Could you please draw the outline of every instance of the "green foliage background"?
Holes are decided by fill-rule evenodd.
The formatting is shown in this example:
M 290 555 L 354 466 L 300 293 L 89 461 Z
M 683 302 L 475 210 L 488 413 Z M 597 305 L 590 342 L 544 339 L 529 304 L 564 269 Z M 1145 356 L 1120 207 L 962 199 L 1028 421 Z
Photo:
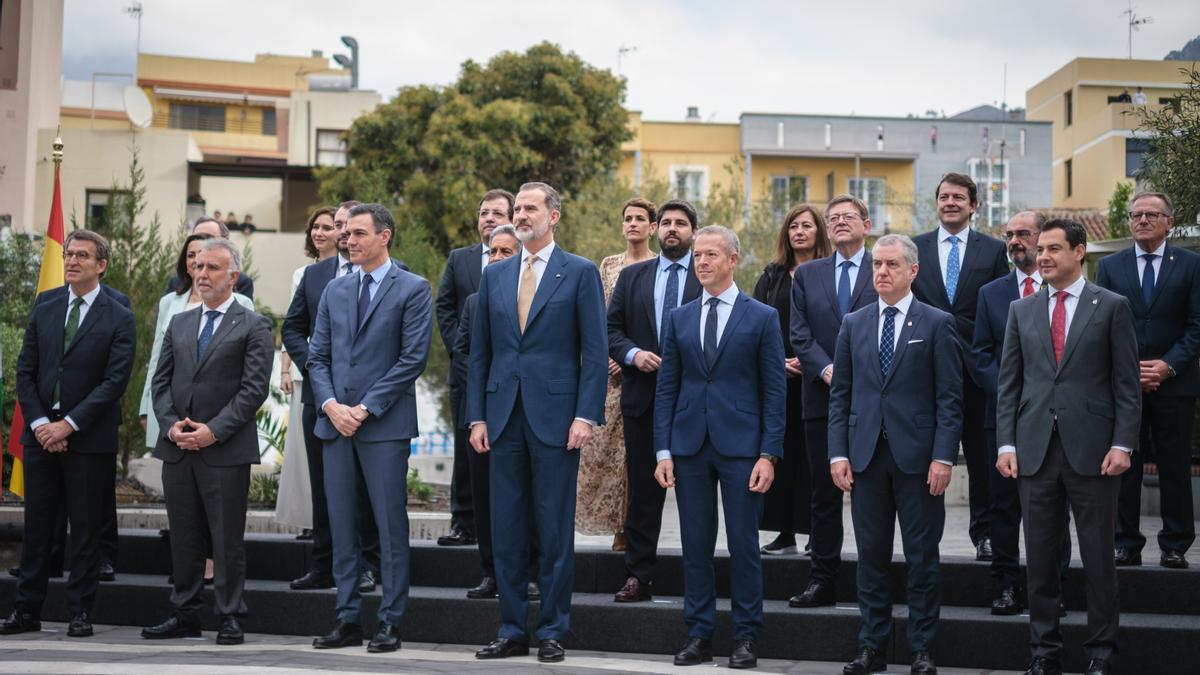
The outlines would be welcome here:
M 1168 194 L 1174 202 L 1176 226 L 1194 225 L 1200 212 L 1200 109 L 1200 68 L 1193 64 L 1180 70 L 1187 80 L 1187 84 L 1180 93 L 1177 104 L 1159 107 L 1137 106 L 1132 113 L 1138 118 L 1140 130 L 1150 132 L 1149 147 L 1140 178 L 1155 190 Z

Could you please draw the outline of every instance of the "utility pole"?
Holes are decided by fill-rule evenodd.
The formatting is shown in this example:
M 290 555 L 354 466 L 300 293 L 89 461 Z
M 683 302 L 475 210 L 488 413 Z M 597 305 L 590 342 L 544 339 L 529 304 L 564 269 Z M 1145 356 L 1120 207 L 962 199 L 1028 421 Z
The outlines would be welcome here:
M 1134 8 L 1130 0 L 1129 7 L 1126 11 L 1121 13 L 1122 16 L 1127 16 L 1128 30 L 1128 59 L 1133 60 L 1132 49 L 1132 33 L 1140 28 L 1140 26 L 1153 23 L 1153 17 L 1148 16 L 1144 17 L 1140 17 L 1134 13 Z
M 622 77 L 622 72 L 623 60 L 626 55 L 637 51 L 637 46 L 626 46 L 623 42 L 618 49 L 618 56 L 617 71 L 618 77 Z
M 140 44 L 141 22 L 143 14 L 143 7 L 141 2 L 135 1 L 129 6 L 124 8 L 125 12 L 137 20 L 137 32 L 135 58 L 135 72 L 136 70 L 136 60 L 140 54 Z

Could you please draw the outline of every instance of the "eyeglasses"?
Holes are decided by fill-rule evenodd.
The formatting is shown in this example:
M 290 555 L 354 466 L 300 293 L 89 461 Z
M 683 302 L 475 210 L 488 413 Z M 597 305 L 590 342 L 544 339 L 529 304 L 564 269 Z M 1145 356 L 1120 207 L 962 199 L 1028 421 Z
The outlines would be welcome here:
M 63 259 L 69 261 L 73 259 L 77 260 L 81 262 L 85 262 L 93 257 L 90 253 L 83 251 L 65 251 L 63 254 Z
M 1169 215 L 1161 212 L 1153 211 L 1134 211 L 1129 213 L 1129 220 L 1132 222 L 1136 222 L 1140 220 L 1144 217 L 1150 222 L 1155 222 L 1164 217 L 1169 217 Z
M 1026 239 L 1032 237 L 1036 234 L 1028 230 L 1017 230 L 1019 231 L 1011 232 L 1007 231 L 1003 234 L 1003 238 L 1007 241 L 1011 241 L 1013 238 Z
M 845 222 L 848 224 L 852 224 L 861 218 L 856 214 L 848 213 L 846 214 L 835 214 L 827 217 L 827 224 L 835 224 L 841 222 Z

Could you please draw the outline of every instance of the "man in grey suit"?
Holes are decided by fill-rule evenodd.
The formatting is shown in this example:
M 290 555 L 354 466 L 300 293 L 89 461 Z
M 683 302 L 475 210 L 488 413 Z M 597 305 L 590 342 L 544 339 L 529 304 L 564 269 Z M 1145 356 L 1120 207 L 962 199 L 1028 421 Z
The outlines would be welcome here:
M 204 306 L 176 315 L 167 328 L 152 385 L 154 408 L 162 432 L 153 455 L 163 461 L 162 477 L 170 526 L 173 573 L 172 616 L 161 624 L 143 629 L 142 637 L 150 639 L 197 637 L 200 633 L 198 613 L 202 605 L 203 572 L 210 538 L 215 570 L 215 609 L 223 618 L 216 640 L 218 644 L 240 644 L 245 639 L 237 617 L 247 614 L 242 592 L 245 579 L 244 534 L 251 464 L 258 463 L 260 455 L 255 414 L 267 397 L 274 352 L 270 321 L 233 301 L 232 293 L 241 268 L 238 248 L 226 239 L 208 239 L 196 259 L 195 282 Z
M 320 649 L 362 645 L 361 598 L 357 583 L 362 555 L 357 525 L 358 486 L 361 475 L 379 528 L 381 557 L 380 578 L 383 589 L 378 615 L 379 625 L 367 648 L 374 653 L 400 649 L 399 624 L 407 604 L 409 585 L 409 551 L 406 483 L 411 439 L 418 435 L 415 382 L 425 369 L 431 337 L 432 293 L 426 280 L 405 270 L 389 257 L 388 249 L 396 228 L 389 210 L 378 204 L 360 204 L 348 212 L 348 254 L 358 270 L 330 282 L 321 298 L 308 355 L 308 370 L 319 412 L 315 433 L 323 441 L 324 475 L 333 544 L 333 574 L 337 590 L 337 619 L 331 632 L 314 640 L 313 647 Z
M 1130 455 L 1138 442 L 1141 410 L 1138 352 L 1132 312 L 1127 299 L 1087 281 L 1081 273 L 1087 245 L 1084 226 L 1071 220 L 1052 220 L 1044 225 L 1037 244 L 1039 269 L 1044 282 L 1042 291 L 1010 304 L 998 385 L 997 414 L 998 471 L 1007 478 L 1017 478 L 1026 539 L 1032 660 L 1027 675 L 1059 675 L 1062 644 L 1058 610 L 1061 595 L 1059 558 L 1067 505 L 1074 513 L 1087 590 L 1088 636 L 1084 646 L 1088 659 L 1087 675 L 1107 675 L 1117 648 L 1118 592 L 1112 544 L 1121 474 L 1130 467 Z

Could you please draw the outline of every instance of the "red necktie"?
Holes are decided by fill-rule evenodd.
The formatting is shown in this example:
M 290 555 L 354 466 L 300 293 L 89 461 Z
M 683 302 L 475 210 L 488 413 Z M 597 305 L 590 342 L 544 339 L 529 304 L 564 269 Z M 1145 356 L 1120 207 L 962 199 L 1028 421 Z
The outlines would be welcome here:
M 1024 280 L 1024 286 L 1022 292 L 1022 298 L 1030 296 L 1034 293 L 1034 283 L 1031 277 L 1027 276 Z
M 1056 303 L 1052 312 L 1051 329 L 1052 344 L 1056 362 L 1056 364 L 1061 362 L 1065 344 L 1066 322 L 1066 311 L 1065 302 L 1069 294 L 1065 291 L 1060 291 L 1056 293 Z

